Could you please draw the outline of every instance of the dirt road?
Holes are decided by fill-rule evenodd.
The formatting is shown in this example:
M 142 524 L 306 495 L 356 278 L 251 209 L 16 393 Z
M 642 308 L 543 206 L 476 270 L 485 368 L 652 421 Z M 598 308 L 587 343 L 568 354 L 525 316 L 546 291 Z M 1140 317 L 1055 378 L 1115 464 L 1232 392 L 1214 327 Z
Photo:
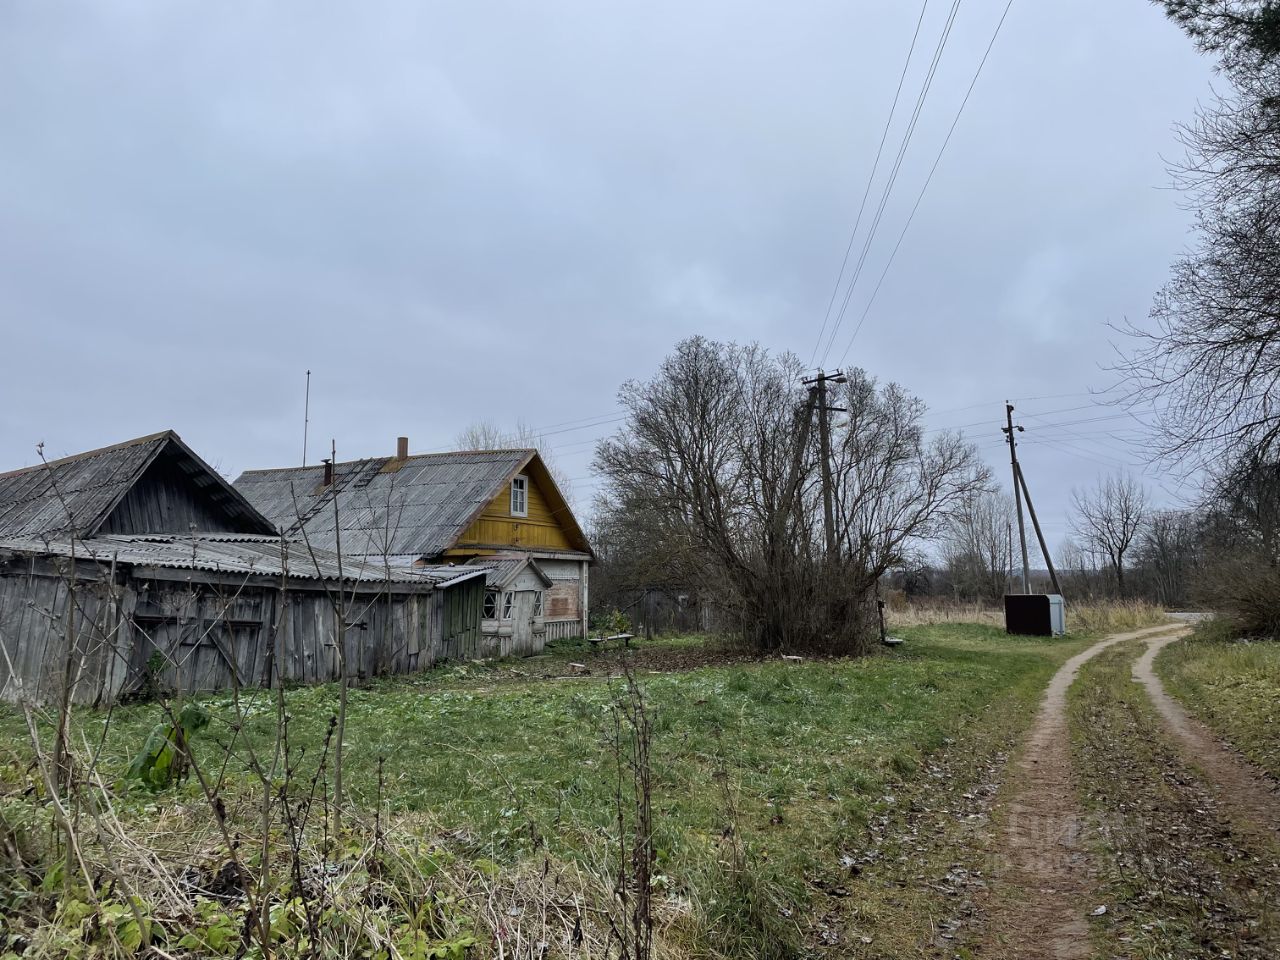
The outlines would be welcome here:
M 1082 665 L 1107 648 L 1126 641 L 1158 635 L 1173 638 L 1188 630 L 1184 625 L 1166 625 L 1108 637 L 1068 660 L 1052 678 L 1015 771 L 997 852 L 998 891 L 991 902 L 983 955 L 1018 960 L 1083 960 L 1090 955 L 1088 919 L 1092 876 L 1082 840 L 1083 817 L 1076 798 L 1067 727 L 1066 693 Z
M 1259 772 L 1220 741 L 1202 724 L 1191 716 L 1167 694 L 1153 667 L 1154 659 L 1177 635 L 1155 637 L 1147 640 L 1147 650 L 1134 662 L 1133 678 L 1142 683 L 1169 731 L 1173 733 L 1188 761 L 1202 771 L 1230 817 L 1241 829 L 1280 837 L 1280 794 Z

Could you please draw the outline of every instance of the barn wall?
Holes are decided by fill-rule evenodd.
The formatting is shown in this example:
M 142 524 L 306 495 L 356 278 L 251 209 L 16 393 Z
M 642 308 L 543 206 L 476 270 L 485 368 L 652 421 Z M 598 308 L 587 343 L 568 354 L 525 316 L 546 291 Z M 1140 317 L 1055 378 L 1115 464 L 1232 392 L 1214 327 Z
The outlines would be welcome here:
M 151 465 L 104 521 L 98 532 L 104 534 L 148 534 L 163 533 L 190 534 L 193 530 L 201 532 L 259 532 L 255 530 L 244 530 L 227 518 L 207 496 L 203 496 L 190 477 L 167 458 L 162 458 Z
M 46 702 L 58 699 L 67 662 L 67 617 L 72 616 L 72 676 L 75 702 L 103 706 L 123 696 L 166 690 L 193 692 L 268 685 L 273 675 L 288 682 L 318 683 L 346 676 L 358 678 L 422 671 L 442 658 L 473 659 L 494 654 L 479 628 L 484 578 L 426 591 L 382 591 L 377 584 L 354 594 L 345 591 L 341 656 L 333 604 L 318 583 L 281 593 L 278 581 L 268 577 L 185 580 L 120 572 L 113 583 L 106 567 L 85 563 L 77 574 L 73 604 L 69 577 L 46 560 L 36 559 L 0 567 L 0 638 L 14 664 L 13 674 L 0 653 L 0 699 Z
M 88 564 L 54 563 L 41 559 L 7 562 L 0 571 L 0 662 L 0 699 L 43 701 L 58 700 L 65 685 L 69 685 L 74 703 L 98 704 L 123 671 L 129 637 L 125 622 L 128 600 L 124 591 L 107 579 L 94 576 L 94 567 Z

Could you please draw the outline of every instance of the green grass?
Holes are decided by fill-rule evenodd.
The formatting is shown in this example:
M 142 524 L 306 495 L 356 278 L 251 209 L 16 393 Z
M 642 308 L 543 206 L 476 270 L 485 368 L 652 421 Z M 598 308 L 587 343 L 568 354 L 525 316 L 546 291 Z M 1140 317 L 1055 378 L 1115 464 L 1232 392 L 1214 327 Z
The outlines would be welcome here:
M 1167 689 L 1206 724 L 1274 778 L 1280 779 L 1280 643 L 1260 641 L 1244 643 L 1224 635 L 1219 624 L 1206 624 L 1185 640 L 1169 646 L 1157 658 L 1156 667 Z
M 716 887 L 729 829 L 745 847 L 770 911 L 790 912 L 796 951 L 824 910 L 851 940 L 849 955 L 910 956 L 929 935 L 940 894 L 908 888 L 915 873 L 976 856 L 940 813 L 933 842 L 882 833 L 915 800 L 934 804 L 982 779 L 1024 731 L 1045 684 L 1061 661 L 1085 645 L 1081 636 L 1049 640 L 1011 637 L 994 628 L 971 624 L 898 629 L 909 643 L 860 660 L 744 663 L 638 676 L 654 721 L 654 795 L 658 864 L 667 891 L 689 899 L 702 914 L 698 934 L 726 955 L 762 953 L 762 943 L 734 939 L 735 914 Z M 615 824 L 615 766 L 609 750 L 610 710 L 620 685 L 604 676 L 612 660 L 568 643 L 540 658 L 494 664 L 446 666 L 414 678 L 386 680 L 349 692 L 345 772 L 352 802 L 368 810 L 377 806 L 379 758 L 385 759 L 382 792 L 390 812 L 427 814 L 444 829 L 464 832 L 474 855 L 513 867 L 544 855 L 588 865 L 602 862 Z M 227 794 L 252 812 L 248 749 L 269 754 L 275 735 L 275 709 L 268 693 L 248 691 L 241 699 L 247 720 L 237 733 L 235 701 L 224 694 L 203 699 L 216 720 L 195 743 L 196 759 L 213 771 L 226 761 Z M 101 768 L 118 777 L 161 714 L 158 705 L 146 704 L 76 714 L 77 727 L 94 743 L 106 731 Z M 289 739 L 302 778 L 314 771 L 337 700 L 336 685 L 288 691 Z M 149 817 L 166 804 L 190 803 L 199 792 L 192 783 L 159 797 L 134 793 L 117 801 L 126 816 Z M 865 851 L 870 838 L 883 850 L 848 899 L 829 897 L 823 890 L 854 884 L 841 855 Z M 25 734 L 15 713 L 0 711 L 0 737 L 21 769 Z M 696 644 L 680 639 L 640 646 L 640 663 L 685 652 Z M 570 659 L 588 663 L 594 674 L 581 679 L 531 679 L 527 674 L 558 674 Z M 950 757 L 945 783 L 922 775 L 936 756 Z
M 1143 647 L 1132 642 L 1110 649 L 1085 665 L 1069 693 L 1069 721 L 1081 800 L 1089 814 L 1101 869 L 1098 902 L 1108 905 L 1108 913 L 1095 924 L 1100 956 L 1121 958 L 1212 957 L 1273 958 L 1280 949 L 1280 868 L 1273 850 L 1252 837 L 1239 835 L 1217 805 L 1213 790 L 1177 752 L 1141 685 L 1131 679 L 1131 664 Z

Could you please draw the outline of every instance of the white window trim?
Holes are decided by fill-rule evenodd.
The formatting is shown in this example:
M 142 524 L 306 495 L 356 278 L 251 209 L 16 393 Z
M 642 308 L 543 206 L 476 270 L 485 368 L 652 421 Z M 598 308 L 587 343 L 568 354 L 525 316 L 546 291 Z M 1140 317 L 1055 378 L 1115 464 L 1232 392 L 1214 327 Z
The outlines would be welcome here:
M 501 619 L 505 620 L 509 620 L 513 619 L 515 603 L 515 596 L 514 591 L 509 590 L 504 592 L 502 599 Z
M 539 590 L 534 592 L 533 617 L 538 618 L 544 617 L 545 609 L 545 602 L 544 591 Z
M 510 511 L 512 516 L 523 517 L 528 517 L 529 483 L 527 475 L 517 475 L 512 479 L 510 487 Z M 520 509 L 515 508 L 517 489 L 520 491 L 522 504 Z M 517 481 L 521 485 L 517 488 Z

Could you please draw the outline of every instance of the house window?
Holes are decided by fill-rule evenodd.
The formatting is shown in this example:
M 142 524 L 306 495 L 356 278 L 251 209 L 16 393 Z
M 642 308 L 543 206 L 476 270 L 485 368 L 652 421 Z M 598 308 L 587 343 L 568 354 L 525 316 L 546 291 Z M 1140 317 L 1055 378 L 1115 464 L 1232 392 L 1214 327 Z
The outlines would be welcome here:
M 503 599 L 502 618 L 506 620 L 512 620 L 514 604 L 514 592 L 508 590 L 504 595 Z
M 543 617 L 543 591 L 536 591 L 534 594 L 532 615 L 536 618 Z
M 494 619 L 497 617 L 498 605 L 498 596 L 497 591 L 485 591 L 482 615 L 484 619 Z
M 528 517 L 528 477 L 520 475 L 513 478 L 511 482 L 510 507 L 511 515 L 519 517 Z

